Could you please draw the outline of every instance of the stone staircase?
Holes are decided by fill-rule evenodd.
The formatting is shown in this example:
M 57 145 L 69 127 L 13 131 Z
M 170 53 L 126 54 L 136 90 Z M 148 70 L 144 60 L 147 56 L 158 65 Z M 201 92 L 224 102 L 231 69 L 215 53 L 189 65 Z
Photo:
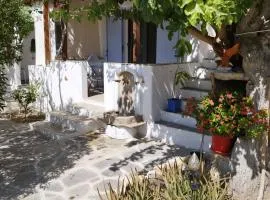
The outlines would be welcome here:
M 210 152 L 211 137 L 206 135 L 202 144 L 202 134 L 198 133 L 196 129 L 196 120 L 190 116 L 186 116 L 181 113 L 171 113 L 164 110 L 160 110 L 160 120 L 154 123 L 149 124 L 139 124 L 140 128 L 133 127 L 131 122 L 130 127 L 119 125 L 106 125 L 103 120 L 104 114 L 104 110 L 103 103 L 97 99 L 93 99 L 87 101 L 75 104 L 68 107 L 66 112 L 52 112 L 47 114 L 46 121 L 36 124 L 35 129 L 39 132 L 52 138 L 71 137 L 90 132 L 95 131 L 102 128 L 106 129 L 105 133 L 111 137 L 121 139 L 125 139 L 129 137 L 135 137 L 136 133 L 147 132 L 148 137 L 160 139 L 169 144 L 176 144 L 191 149 L 199 150 L 202 147 L 205 152 Z M 210 77 L 212 72 L 216 72 L 213 67 L 202 67 L 195 63 L 191 63 L 181 67 L 180 71 L 185 71 L 189 73 L 192 78 L 186 82 L 180 92 L 180 97 L 182 100 L 182 110 L 184 110 L 188 98 L 193 97 L 198 100 L 207 95 L 212 88 Z
M 81 103 L 70 105 L 72 106 L 67 107 L 66 111 L 56 111 L 47 113 L 45 121 L 35 123 L 33 126 L 34 130 L 52 139 L 63 139 L 75 137 L 86 133 L 93 132 L 105 128 L 105 124 L 102 120 L 104 109 L 101 105 L 96 105 L 91 102 L 86 101 Z
M 175 144 L 189 148 L 199 150 L 201 146 L 202 134 L 198 133 L 196 129 L 196 119 L 189 116 L 186 116 L 182 113 L 172 113 L 165 110 L 160 110 L 160 121 L 156 122 L 148 129 L 148 133 L 153 137 L 160 139 L 170 144 Z M 193 97 L 197 100 L 200 100 L 210 92 L 212 88 L 212 84 L 210 79 L 211 73 L 215 71 L 213 64 L 211 60 L 209 60 L 209 67 L 203 67 L 196 64 L 188 64 L 180 69 L 180 71 L 184 71 L 189 73 L 192 78 L 185 82 L 184 86 L 180 91 L 180 97 L 182 100 L 181 110 L 184 111 L 186 104 L 188 98 Z M 206 135 L 205 134 L 202 147 L 205 152 L 210 152 L 211 137 Z M 204 65 L 207 65 L 208 61 L 204 61 Z

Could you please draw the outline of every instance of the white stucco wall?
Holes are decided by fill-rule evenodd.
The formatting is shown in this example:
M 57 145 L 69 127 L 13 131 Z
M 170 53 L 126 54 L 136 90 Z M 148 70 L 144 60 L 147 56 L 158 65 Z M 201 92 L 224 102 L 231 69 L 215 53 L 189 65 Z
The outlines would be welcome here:
M 177 63 L 177 59 L 175 56 L 175 49 L 173 49 L 179 37 L 178 34 L 175 33 L 171 41 L 168 38 L 168 32 L 159 26 L 157 29 L 157 36 L 156 59 L 156 63 L 160 64 L 167 63 Z
M 35 39 L 35 31 L 32 31 L 23 41 L 23 52 L 22 61 L 20 62 L 21 70 L 21 79 L 27 79 L 28 77 L 28 65 L 34 65 L 35 63 L 35 53 L 33 52 L 31 52 L 31 40 L 34 39 Z
M 137 80 L 143 79 L 144 83 L 138 84 L 134 87 L 136 87 L 135 113 L 138 114 L 143 115 L 145 121 L 158 121 L 160 118 L 160 110 L 166 109 L 167 99 L 172 97 L 173 93 L 173 83 L 174 75 L 177 69 L 177 65 L 151 65 L 131 64 L 109 63 L 104 63 L 104 99 L 105 107 L 107 111 L 115 110 L 115 112 L 118 108 L 117 102 L 118 98 L 118 88 L 119 84 L 113 80 L 117 79 L 117 74 L 123 71 L 127 71 L 133 74 Z
M 152 70 L 152 75 L 153 73 L 152 80 L 152 110 L 151 116 L 152 114 L 154 121 L 159 121 L 160 119 L 160 110 L 165 110 L 167 107 L 167 100 L 170 98 L 174 97 L 174 80 L 175 72 L 177 71 L 178 65 L 174 64 L 162 64 L 158 65 L 153 65 Z M 175 89 L 175 97 L 179 96 L 179 92 L 180 86 L 176 86 Z
M 7 66 L 6 69 L 6 76 L 8 80 L 7 81 L 8 85 L 7 90 L 7 92 L 9 92 L 15 89 L 20 85 L 21 85 L 21 74 L 20 65 L 21 64 L 15 63 L 11 66 Z
M 98 56 L 100 56 L 100 41 L 99 28 L 99 24 L 97 23 L 90 22 L 87 20 L 83 20 L 80 22 L 74 20 L 70 20 L 68 24 L 68 40 L 67 44 L 68 48 L 68 58 L 71 59 L 86 59 L 90 56 L 88 55 L 94 54 Z
M 41 5 L 36 5 L 36 9 L 37 9 L 42 13 L 36 12 L 34 12 L 33 16 L 34 20 L 34 24 L 36 43 L 36 60 L 35 64 L 38 65 L 45 65 L 45 52 L 44 31 L 44 27 L 43 10 L 43 6 Z
M 85 61 L 55 61 L 46 67 L 42 66 L 29 66 L 29 75 L 30 83 L 34 83 L 37 82 L 41 84 L 40 97 L 37 103 L 37 107 L 44 111 L 49 111 L 54 110 L 65 109 L 69 105 L 75 102 L 79 102 L 86 98 L 87 98 L 87 74 L 86 69 L 89 64 Z
M 167 30 L 163 29 L 159 26 L 157 29 L 157 43 L 156 62 L 157 64 L 176 63 L 177 63 L 177 59 L 175 56 L 175 51 L 174 47 L 179 37 L 178 34 L 175 33 L 171 41 L 168 38 L 168 34 Z M 180 61 L 183 62 L 201 62 L 204 58 L 208 58 L 209 56 L 209 51 L 212 51 L 212 47 L 206 43 L 193 38 L 192 36 L 188 36 L 188 40 L 191 42 L 192 46 L 192 53 L 188 55 L 187 55 Z M 215 33 L 214 29 L 209 26 L 207 27 L 208 35 L 215 37 Z M 163 25 L 166 26 L 166 23 Z
M 67 43 L 68 58 L 71 59 L 86 59 L 90 56 L 88 55 L 94 54 L 98 56 L 102 56 L 101 53 L 101 43 L 102 33 L 100 33 L 99 28 L 103 27 L 102 23 L 88 21 L 87 16 L 84 16 L 79 23 L 77 20 L 69 20 L 67 30 L 68 34 Z M 88 2 L 86 1 L 82 1 L 72 0 L 70 6 L 72 8 L 80 7 L 84 6 L 88 6 Z
M 104 102 L 106 111 L 113 111 L 111 110 L 117 111 L 118 107 L 117 103 L 118 97 L 118 91 L 119 83 L 113 81 L 118 78 L 117 76 L 120 72 L 124 71 L 128 71 L 134 75 L 135 80 L 142 80 L 143 79 L 144 83 L 140 83 L 135 86 L 135 95 L 136 93 L 135 102 L 135 113 L 143 116 L 146 121 L 152 120 L 152 116 L 150 115 L 152 112 L 151 102 L 152 100 L 152 67 L 148 65 L 132 64 L 108 63 L 104 63 Z

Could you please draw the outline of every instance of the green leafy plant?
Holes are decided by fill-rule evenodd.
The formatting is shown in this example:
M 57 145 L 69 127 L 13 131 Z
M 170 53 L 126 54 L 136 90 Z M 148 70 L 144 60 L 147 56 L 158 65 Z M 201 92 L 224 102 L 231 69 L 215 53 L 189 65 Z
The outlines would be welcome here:
M 192 77 L 186 72 L 182 71 L 178 71 L 178 68 L 175 73 L 173 87 L 172 95 L 175 99 L 176 95 L 175 89 L 180 83 L 183 86 L 186 80 L 190 79 Z
M 255 138 L 259 137 L 262 133 L 266 132 L 269 128 L 268 121 L 268 114 L 267 110 L 258 110 L 260 111 L 247 113 L 246 117 L 239 120 L 240 127 L 243 128 L 241 129 L 246 131 L 242 133 L 242 136 L 244 136 L 248 138 Z
M 118 3 L 123 3 L 123 1 L 104 0 L 105 1 L 92 1 L 86 6 L 80 6 L 75 8 L 69 7 L 68 12 L 65 5 L 69 4 L 68 0 L 63 1 L 64 6 L 61 6 L 54 10 L 51 14 L 55 19 L 61 19 L 66 20 L 70 18 L 80 21 L 82 17 L 86 17 L 89 20 L 97 20 L 102 19 L 102 17 L 114 16 L 116 18 L 122 18 L 141 21 L 150 22 L 160 26 L 168 31 L 168 37 L 171 41 L 175 32 L 181 35 L 175 45 L 177 56 L 181 57 L 192 51 L 192 46 L 186 37 L 189 33 L 198 38 L 212 45 L 214 44 L 215 38 L 209 37 L 206 30 L 206 25 L 211 25 L 215 30 L 219 30 L 224 25 L 235 23 L 243 16 L 251 5 L 252 1 L 250 0 L 206 0 L 208 1 L 200 0 L 151 0 L 147 1 L 143 0 L 132 0 L 133 8 L 129 10 L 121 10 Z M 166 20 L 166 26 L 163 24 Z
M 189 99 L 186 107 L 185 114 L 190 115 L 195 117 L 197 121 L 197 127 L 200 132 L 207 131 L 212 134 L 216 135 L 225 136 L 245 136 L 249 138 L 255 138 L 262 134 L 268 128 L 267 121 L 267 112 L 263 110 L 257 111 L 255 110 L 251 99 L 242 95 L 237 92 L 224 92 L 217 96 L 209 95 L 205 97 L 200 101 L 196 103 L 195 98 Z
M 33 20 L 30 14 L 30 9 L 25 6 L 25 1 L 21 0 L 1 0 L 0 3 L 0 63 L 0 110 L 4 109 L 4 96 L 6 91 L 7 83 L 7 79 L 4 71 L 6 67 L 10 66 L 15 62 L 21 61 L 22 49 L 22 45 L 24 37 L 26 37 L 33 28 Z
M 187 72 L 181 71 L 180 72 L 176 72 L 175 77 L 174 83 L 176 86 L 180 84 L 183 85 L 184 85 L 185 81 L 190 79 L 191 77 Z
M 162 171 L 162 175 L 156 178 L 148 178 L 144 176 L 132 173 L 131 177 L 128 180 L 128 184 L 126 185 L 119 183 L 117 188 L 115 190 L 109 183 L 109 187 L 106 191 L 106 196 L 103 198 L 100 194 L 100 199 L 117 200 L 169 200 L 173 199 L 194 200 L 228 200 L 232 199 L 227 193 L 228 184 L 226 183 L 227 179 L 213 180 L 206 176 L 202 176 L 199 181 L 200 185 L 197 189 L 193 188 L 189 177 L 187 173 L 182 171 L 175 162 L 174 166 L 169 166 L 165 168 L 159 169 Z
M 18 102 L 21 108 L 23 108 L 24 114 L 26 120 L 27 115 L 31 110 L 29 106 L 37 100 L 39 93 L 38 93 L 40 85 L 38 84 L 31 84 L 24 88 L 20 88 L 13 91 L 12 95 L 14 99 Z

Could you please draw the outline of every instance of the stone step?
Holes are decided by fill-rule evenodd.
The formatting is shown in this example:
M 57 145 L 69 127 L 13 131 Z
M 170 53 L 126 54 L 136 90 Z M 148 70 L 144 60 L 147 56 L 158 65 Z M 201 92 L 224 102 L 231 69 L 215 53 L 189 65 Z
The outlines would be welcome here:
M 200 90 L 211 91 L 212 89 L 212 85 L 211 80 L 207 79 L 202 79 L 192 78 L 186 81 L 185 82 L 184 86 L 188 88 L 191 88 Z
M 180 99 L 187 99 L 193 97 L 197 100 L 201 100 L 202 98 L 203 97 L 208 95 L 209 91 L 203 90 L 199 90 L 191 88 L 182 88 L 180 91 L 179 95 Z
M 67 107 L 67 111 L 74 115 L 82 116 L 91 118 L 96 117 L 103 117 L 103 114 L 105 110 L 103 106 L 97 104 L 93 104 L 88 102 L 81 102 L 79 103 L 73 104 Z
M 38 122 L 34 124 L 33 123 L 33 127 L 34 131 L 35 131 L 42 134 L 46 137 L 54 140 L 65 139 L 78 136 L 83 134 L 83 132 L 79 132 L 72 130 L 62 128 L 61 126 L 55 125 L 47 121 L 42 121 L 44 122 Z
M 60 126 L 64 129 L 67 129 L 79 132 L 83 132 L 84 133 L 94 131 L 98 129 L 103 128 L 106 126 L 98 117 L 92 118 L 87 117 L 85 116 L 73 115 L 67 112 L 51 112 L 46 115 L 46 120 L 52 123 L 53 125 Z
M 215 72 L 216 70 L 210 67 L 209 68 L 205 67 L 204 67 L 199 63 L 184 63 L 179 65 L 179 71 L 184 71 L 188 73 L 191 77 L 202 79 L 210 79 L 211 75 L 211 73 Z
M 196 123 L 197 123 L 195 118 L 188 116 L 186 116 L 181 113 L 174 113 L 161 110 L 160 115 L 161 113 L 161 120 L 165 122 L 170 122 L 175 124 L 182 125 L 192 128 L 196 128 Z
M 185 126 L 167 122 L 161 121 L 155 123 L 148 127 L 147 137 L 159 139 L 171 145 L 177 145 L 196 150 L 200 150 L 202 138 L 202 134 L 199 134 L 196 130 L 196 129 Z M 210 152 L 211 138 L 211 136 L 205 135 L 204 138 L 203 147 L 203 151 L 208 152 Z
M 201 63 L 200 62 L 201 66 L 202 66 L 209 69 L 217 69 L 217 67 L 218 67 L 216 62 L 215 59 L 203 59 Z
M 127 124 L 123 125 L 119 124 L 115 125 L 107 125 L 106 129 L 105 130 L 105 134 L 110 137 L 116 139 L 127 139 L 140 138 L 145 136 L 146 130 L 146 123 L 144 122 L 138 122 L 136 123 Z

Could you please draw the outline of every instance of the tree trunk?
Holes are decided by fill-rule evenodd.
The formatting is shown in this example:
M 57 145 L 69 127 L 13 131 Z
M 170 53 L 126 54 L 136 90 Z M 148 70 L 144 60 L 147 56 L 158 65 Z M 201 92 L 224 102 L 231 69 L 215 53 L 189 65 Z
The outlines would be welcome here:
M 243 35 L 239 35 L 239 39 L 241 46 L 240 52 L 243 58 L 243 67 L 245 74 L 249 79 L 247 86 L 247 91 L 248 95 L 252 97 L 256 105 L 257 109 L 269 109 L 269 100 L 270 94 L 269 90 L 270 80 L 270 32 L 265 32 L 258 34 L 254 33 Z M 269 29 L 270 23 L 269 21 L 270 17 L 270 0 L 256 0 L 246 16 L 242 20 L 238 25 L 237 32 L 240 33 L 264 30 Z M 260 148 L 262 149 L 257 150 L 260 154 L 260 159 L 261 177 L 259 193 L 256 199 L 261 199 L 263 198 L 265 171 L 267 167 L 268 141 L 268 133 L 265 133 L 262 137 Z M 255 178 L 251 180 L 246 180 L 246 184 L 252 184 L 252 182 Z M 246 177 L 242 172 L 239 176 L 235 178 L 240 178 Z M 247 192 L 254 193 L 254 191 L 244 191 Z

